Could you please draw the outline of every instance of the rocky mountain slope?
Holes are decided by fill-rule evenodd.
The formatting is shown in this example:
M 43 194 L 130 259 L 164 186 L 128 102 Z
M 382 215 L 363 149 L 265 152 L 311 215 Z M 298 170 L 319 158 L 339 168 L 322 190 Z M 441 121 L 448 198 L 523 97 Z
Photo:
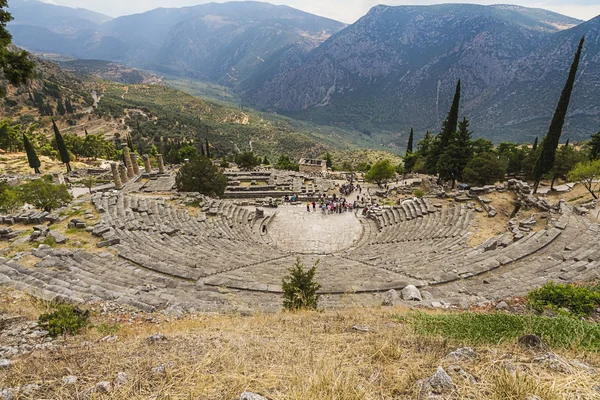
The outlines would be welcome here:
M 469 117 L 474 135 L 495 140 L 530 141 L 545 134 L 579 38 L 586 34 L 587 39 L 579 78 L 575 87 L 569 116 L 565 128 L 565 138 L 586 139 L 600 125 L 600 108 L 596 103 L 595 89 L 600 77 L 598 33 L 600 20 L 581 21 L 544 10 L 507 5 L 486 6 L 463 4 L 450 4 L 430 6 L 377 6 L 357 22 L 349 26 L 287 7 L 255 2 L 232 2 L 174 9 L 158 9 L 144 13 L 103 21 L 101 17 L 88 17 L 89 24 L 79 30 L 72 21 L 68 30 L 61 24 L 37 23 L 30 17 L 17 18 L 10 28 L 17 43 L 30 50 L 68 54 L 77 57 L 111 60 L 172 76 L 180 76 L 232 88 L 245 104 L 316 123 L 358 129 L 383 145 L 404 146 L 409 127 L 415 127 L 418 139 L 426 130 L 438 131 L 450 104 L 457 79 L 463 80 L 462 115 Z
M 344 24 L 287 7 L 255 2 L 231 2 L 223 4 L 212 3 L 192 7 L 156 9 L 145 13 L 122 17 L 98 23 L 98 18 L 89 18 L 84 26 L 78 26 L 70 19 L 69 29 L 65 29 L 61 24 L 44 21 L 37 21 L 22 13 L 22 7 L 14 8 L 15 20 L 10 27 L 15 43 L 31 51 L 59 53 L 66 54 L 80 58 L 116 61 L 162 72 L 235 85 L 268 66 L 273 64 L 297 66 L 300 59 L 334 33 L 343 28 Z M 53 6 L 44 4 L 40 10 Z
M 555 91 L 560 92 L 578 39 L 594 25 L 593 21 L 577 27 L 578 21 L 547 12 L 511 6 L 442 5 L 425 7 L 405 6 L 398 7 L 378 6 L 357 22 L 336 35 L 312 52 L 302 66 L 267 80 L 256 90 L 246 92 L 247 98 L 260 106 L 320 122 L 349 124 L 367 131 L 382 129 L 397 131 L 413 126 L 418 130 L 438 129 L 448 109 L 457 79 L 463 79 L 463 113 L 471 119 L 476 135 L 489 137 L 498 141 L 507 139 L 522 140 L 531 129 L 531 136 L 543 135 L 543 129 L 549 122 L 558 95 L 550 96 Z M 531 102 L 528 91 L 540 91 L 543 102 Z M 555 51 L 562 37 L 570 40 L 562 53 Z M 538 76 L 540 64 L 557 73 Z M 511 86 L 519 87 L 524 95 L 516 102 Z M 577 135 L 588 134 L 589 124 L 583 124 Z M 536 54 L 544 55 L 545 59 L 533 67 Z M 511 110 L 519 110 L 519 120 L 511 114 Z M 535 125 L 521 125 L 531 120 L 539 120 Z M 519 77 L 531 85 L 513 81 Z M 562 32 L 567 26 L 577 26 Z

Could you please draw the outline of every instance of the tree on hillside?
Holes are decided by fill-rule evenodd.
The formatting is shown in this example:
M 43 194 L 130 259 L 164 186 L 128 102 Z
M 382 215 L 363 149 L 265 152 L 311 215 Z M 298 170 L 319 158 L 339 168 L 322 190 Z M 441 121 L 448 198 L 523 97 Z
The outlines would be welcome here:
M 556 155 L 554 165 L 550 172 L 547 174 L 547 178 L 551 180 L 551 185 L 550 189 L 553 190 L 554 188 L 554 184 L 557 179 L 566 179 L 569 173 L 576 165 L 579 161 L 579 154 L 574 147 L 566 144 L 558 149 Z
M 57 108 L 56 108 L 59 115 L 65 115 L 66 111 L 66 110 L 64 106 L 62 101 L 60 100 L 58 100 L 57 103 Z
M 18 191 L 16 187 L 11 186 L 5 181 L 0 181 L 0 212 L 5 213 L 12 213 L 24 204 Z
M 413 150 L 414 132 L 413 128 L 411 126 L 411 128 L 408 141 L 407 146 L 406 154 L 412 154 Z
M 219 197 L 223 195 L 227 185 L 227 178 L 221 172 L 219 167 L 215 166 L 209 158 L 205 157 L 197 156 L 181 167 L 176 176 L 176 187 L 179 192 L 198 192 L 210 196 L 215 196 Z
M 254 155 L 254 153 L 250 151 L 246 152 L 235 154 L 234 162 L 238 165 L 238 167 L 244 170 L 250 170 L 260 165 L 262 161 L 260 157 Z
M 534 151 L 536 151 L 538 147 L 538 137 L 536 137 L 533 144 L 532 149 Z
M 475 155 L 468 163 L 463 171 L 463 179 L 467 182 L 474 184 L 481 185 L 493 184 L 499 181 L 504 180 L 507 168 L 507 162 L 491 152 Z
M 205 139 L 206 149 L 206 157 L 208 158 L 212 158 L 211 156 L 210 147 L 208 139 Z
M 585 38 L 583 36 L 580 41 L 576 54 L 570 69 L 568 78 L 562 92 L 551 123 L 548 132 L 542 141 L 540 154 L 534 165 L 533 174 L 535 181 L 533 192 L 535 194 L 539 186 L 540 181 L 544 175 L 550 171 L 553 167 L 556 153 L 570 100 L 571 95 L 576 76 Z
M 0 0 L 0 69 L 5 79 L 13 86 L 19 86 L 27 83 L 34 75 L 35 67 L 35 63 L 28 58 L 29 54 L 24 51 L 15 52 L 8 49 L 12 41 L 12 37 L 6 28 L 8 22 L 13 19 L 10 13 L 6 9 L 8 6 L 7 0 Z M 3 97 L 6 93 L 6 88 L 2 87 L 0 90 L 0 96 Z
M 53 127 L 55 138 L 56 143 L 62 163 L 66 164 L 67 172 L 71 172 L 71 168 L 70 164 L 71 160 L 69 152 L 65 144 L 64 139 L 59 130 L 54 120 L 52 120 Z
M 389 160 L 383 160 L 376 163 L 372 166 L 370 170 L 365 176 L 365 180 L 371 182 L 375 182 L 380 186 L 383 181 L 388 180 L 394 177 L 396 169 Z
M 440 180 L 452 182 L 452 189 L 454 187 L 456 180 L 462 180 L 463 171 L 466 166 L 472 157 L 473 153 L 471 143 L 471 133 L 469 130 L 469 122 L 465 117 L 459 124 L 459 129 L 452 137 L 439 159 L 436 167 L 439 173 Z
M 291 160 L 289 156 L 285 155 L 281 155 L 278 160 L 274 167 L 279 170 L 284 170 L 299 171 L 299 165 Z
M 332 157 L 330 153 L 328 151 L 325 156 L 326 166 L 328 168 L 332 168 L 333 164 Z
M 590 150 L 590 159 L 592 160 L 596 160 L 600 158 L 600 132 L 598 132 L 591 136 L 591 140 L 589 144 Z
M 0 148 L 8 152 L 13 152 L 22 150 L 22 142 L 20 141 L 21 129 L 20 125 L 14 124 L 12 120 L 7 118 L 0 121 Z
M 63 184 L 59 185 L 52 183 L 52 177 L 48 175 L 41 178 L 31 181 L 19 187 L 20 196 L 23 201 L 45 211 L 49 212 L 72 201 L 72 197 L 68 190 L 67 186 Z
M 592 195 L 594 199 L 598 199 L 600 194 L 600 159 L 597 160 L 582 162 L 576 165 L 576 166 L 568 175 L 569 179 L 573 181 L 581 182 L 584 186 Z
M 39 159 L 33 146 L 25 134 L 23 132 L 23 137 L 24 147 L 26 152 L 29 165 L 34 171 L 38 175 L 40 172 L 39 167 L 42 165 Z
M 70 99 L 68 98 L 66 99 L 65 100 L 65 106 L 67 113 L 72 114 L 74 113 L 74 110 Z
M 453 134 L 456 132 L 458 123 L 458 116 L 461 92 L 461 81 L 459 80 L 456 87 L 453 101 L 451 107 L 447 116 L 443 123 L 442 131 L 436 136 L 436 141 L 428 157 L 426 164 L 429 173 L 433 174 L 437 174 L 437 164 L 440 157 L 443 153 L 451 140 Z

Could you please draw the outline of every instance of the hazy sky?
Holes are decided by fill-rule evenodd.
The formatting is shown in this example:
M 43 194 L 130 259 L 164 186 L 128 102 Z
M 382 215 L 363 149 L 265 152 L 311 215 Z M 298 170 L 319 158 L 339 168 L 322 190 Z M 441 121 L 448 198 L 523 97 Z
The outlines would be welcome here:
M 536 7 L 543 8 L 581 19 L 588 20 L 600 14 L 600 0 L 516 0 L 512 3 L 508 1 L 478 0 L 451 0 L 447 1 L 423 0 L 390 0 L 386 1 L 370 0 L 274 0 L 269 2 L 275 4 L 283 4 L 315 14 L 327 17 L 348 23 L 352 23 L 365 14 L 372 7 L 377 4 L 398 5 L 408 4 L 417 5 L 460 2 L 465 3 L 492 4 L 505 3 L 517 4 L 528 7 Z M 50 3 L 75 7 L 80 7 L 103 13 L 114 17 L 122 15 L 137 13 L 160 7 L 180 7 L 210 2 L 201 0 L 42 0 Z M 224 2 L 219 0 L 215 2 Z

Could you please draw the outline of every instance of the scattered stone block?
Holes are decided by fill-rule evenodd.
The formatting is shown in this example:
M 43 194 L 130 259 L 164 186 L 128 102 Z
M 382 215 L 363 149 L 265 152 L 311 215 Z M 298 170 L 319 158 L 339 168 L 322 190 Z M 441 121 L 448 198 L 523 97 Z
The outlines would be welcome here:
M 409 285 L 404 288 L 401 290 L 402 299 L 408 301 L 422 301 L 422 297 L 420 291 L 413 285 Z

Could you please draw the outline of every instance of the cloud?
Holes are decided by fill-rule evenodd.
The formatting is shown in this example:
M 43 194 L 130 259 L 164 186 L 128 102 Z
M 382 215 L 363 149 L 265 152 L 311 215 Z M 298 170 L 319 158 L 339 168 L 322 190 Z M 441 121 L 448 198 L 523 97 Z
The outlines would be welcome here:
M 273 4 L 287 5 L 304 11 L 338 20 L 347 23 L 352 23 L 367 13 L 369 9 L 383 2 L 380 0 L 271 0 Z M 117 16 L 143 12 L 160 7 L 181 7 L 205 3 L 209 1 L 194 0 L 64 0 L 44 0 L 48 2 L 69 6 L 86 8 L 112 16 Z M 588 20 L 600 14 L 600 5 L 597 0 L 518 0 L 517 4 L 527 7 L 543 8 L 581 19 Z M 390 5 L 424 5 L 441 3 L 445 0 L 388 0 L 383 3 Z M 502 1 L 494 0 L 456 0 L 452 2 L 465 3 L 490 4 L 502 3 Z M 220 3 L 224 0 L 215 0 Z

